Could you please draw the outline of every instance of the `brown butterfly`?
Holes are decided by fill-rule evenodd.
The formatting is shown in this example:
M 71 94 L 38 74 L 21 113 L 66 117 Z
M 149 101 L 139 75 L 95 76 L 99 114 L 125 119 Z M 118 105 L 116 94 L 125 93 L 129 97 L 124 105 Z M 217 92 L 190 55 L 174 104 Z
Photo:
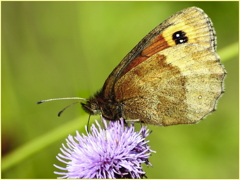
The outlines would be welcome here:
M 167 19 L 155 28 L 140 41 L 125 57 L 109 76 L 105 82 L 101 90 L 89 99 L 77 98 L 86 101 L 86 103 L 81 103 L 84 110 L 91 115 L 101 114 L 106 119 L 113 121 L 123 118 L 127 121 L 132 120 L 148 124 L 160 125 L 165 126 L 177 124 L 188 124 L 197 123 L 207 115 L 215 110 L 217 101 L 224 91 L 223 82 L 226 72 L 220 62 L 220 58 L 216 53 L 216 34 L 210 19 L 202 10 L 196 7 L 191 7 L 178 12 Z M 46 100 L 38 102 L 39 103 L 46 102 Z

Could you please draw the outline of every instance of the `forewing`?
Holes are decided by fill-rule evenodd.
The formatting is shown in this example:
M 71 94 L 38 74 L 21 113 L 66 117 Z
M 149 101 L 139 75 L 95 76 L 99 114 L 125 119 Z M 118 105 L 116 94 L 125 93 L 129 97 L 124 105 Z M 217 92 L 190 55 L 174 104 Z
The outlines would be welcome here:
M 215 51 L 216 45 L 216 41 L 215 32 L 211 21 L 209 17 L 200 9 L 195 7 L 191 7 L 178 12 L 167 19 L 162 23 L 155 28 L 138 43 L 125 57 L 115 69 L 114 69 L 105 82 L 103 87 L 101 91 L 105 99 L 112 99 L 114 91 L 114 87 L 117 81 L 125 74 L 132 69 L 148 59 L 148 58 L 161 51 L 170 47 L 177 45 L 177 41 L 173 39 L 173 34 L 179 31 L 185 32 L 188 39 L 188 43 L 192 43 L 200 45 L 210 50 Z

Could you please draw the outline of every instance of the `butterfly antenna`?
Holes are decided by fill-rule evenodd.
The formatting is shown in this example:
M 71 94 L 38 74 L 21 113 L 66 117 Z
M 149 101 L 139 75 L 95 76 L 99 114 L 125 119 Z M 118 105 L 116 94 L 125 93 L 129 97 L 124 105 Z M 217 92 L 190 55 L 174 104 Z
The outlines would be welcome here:
M 71 104 L 66 107 L 59 112 L 58 114 L 59 118 L 61 114 L 68 108 L 80 102 L 82 102 L 82 100 L 80 101 L 78 101 Z
M 68 97 L 64 98 L 57 98 L 44 100 L 38 101 L 37 104 L 40 104 L 45 102 L 59 100 L 63 100 L 76 99 L 81 99 L 83 101 L 88 101 L 88 100 L 83 98 L 77 97 Z
M 59 100 L 63 100 L 76 99 L 80 99 L 80 101 L 75 102 L 66 107 L 58 113 L 58 117 L 59 116 L 68 108 L 80 102 L 84 101 L 88 101 L 88 100 L 83 98 L 77 97 L 68 97 L 64 98 L 57 98 L 44 100 L 38 101 L 37 104 L 39 104 L 50 101 Z

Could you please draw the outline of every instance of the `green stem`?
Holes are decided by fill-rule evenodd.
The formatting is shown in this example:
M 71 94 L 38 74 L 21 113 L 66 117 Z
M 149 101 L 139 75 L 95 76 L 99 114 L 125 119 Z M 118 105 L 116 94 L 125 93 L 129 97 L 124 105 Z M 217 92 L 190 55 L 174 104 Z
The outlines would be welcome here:
M 81 118 L 77 118 L 68 122 L 45 134 L 39 137 L 34 139 L 27 143 L 14 150 L 13 151 L 2 158 L 2 172 L 19 163 L 25 159 L 29 158 L 31 155 L 35 154 L 39 151 L 49 146 L 55 142 L 59 140 L 67 137 L 67 135 L 86 125 L 86 124 L 88 117 L 86 116 L 82 116 Z

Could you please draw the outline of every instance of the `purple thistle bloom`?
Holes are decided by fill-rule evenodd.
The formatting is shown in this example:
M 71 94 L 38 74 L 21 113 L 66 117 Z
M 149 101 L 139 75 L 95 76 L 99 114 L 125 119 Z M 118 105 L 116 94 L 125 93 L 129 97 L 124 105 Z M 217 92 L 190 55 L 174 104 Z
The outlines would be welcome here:
M 108 123 L 103 118 L 103 128 L 96 120 L 96 126 L 94 123 L 90 128 L 91 133 L 87 132 L 87 125 L 86 128 L 87 136 L 83 134 L 81 136 L 77 130 L 75 137 L 69 135 L 67 142 L 67 147 L 63 144 L 61 150 L 62 154 L 58 154 L 57 159 L 68 165 L 64 167 L 53 165 L 57 168 L 67 172 L 53 172 L 56 174 L 64 176 L 58 178 L 83 179 L 111 179 L 128 178 L 137 179 L 145 177 L 145 173 L 142 169 L 141 163 L 152 166 L 148 159 L 152 151 L 147 143 L 149 143 L 145 139 L 150 133 L 146 126 L 143 126 L 139 132 L 135 132 L 134 124 L 129 124 L 129 126 L 124 125 L 124 121 L 122 118 L 118 121 L 111 121 Z

